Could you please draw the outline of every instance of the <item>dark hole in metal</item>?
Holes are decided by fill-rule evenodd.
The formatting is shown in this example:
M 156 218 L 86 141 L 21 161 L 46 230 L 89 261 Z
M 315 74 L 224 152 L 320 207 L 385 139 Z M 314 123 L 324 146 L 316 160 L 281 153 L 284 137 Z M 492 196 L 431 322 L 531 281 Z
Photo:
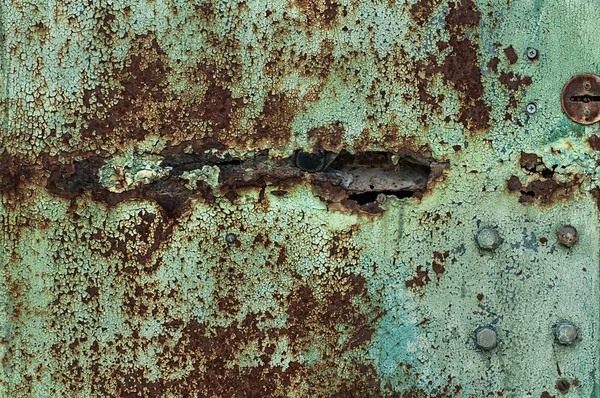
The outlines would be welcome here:
M 542 170 L 540 174 L 542 175 L 542 177 L 549 179 L 553 177 L 554 175 L 554 170 L 558 167 L 555 165 L 551 167 L 553 168 L 551 169 L 546 169 Z
M 308 172 L 315 172 L 323 170 L 326 166 L 326 154 L 324 150 L 320 150 L 313 153 L 302 151 L 298 151 L 296 155 L 296 165 L 302 170 Z
M 358 193 L 349 195 L 348 199 L 356 201 L 360 205 L 364 205 L 370 203 L 375 202 L 380 194 L 383 194 L 389 196 L 394 196 L 399 199 L 404 198 L 409 198 L 413 196 L 415 192 L 411 191 L 372 191 L 370 192 Z
M 349 193 L 348 199 L 353 200 L 362 205 L 375 202 L 380 194 L 391 195 L 401 198 L 413 197 L 416 192 L 423 192 L 426 188 L 431 171 L 428 160 L 422 159 L 415 159 L 406 157 L 402 158 L 391 153 L 383 152 L 362 152 L 354 154 L 342 150 L 329 166 L 327 170 L 341 173 L 347 176 L 348 183 L 345 187 Z
M 244 160 L 233 158 L 228 156 L 223 159 L 203 155 L 181 154 L 166 156 L 164 160 L 161 164 L 161 167 L 172 167 L 171 174 L 175 176 L 181 176 L 184 172 L 199 169 L 206 165 L 216 165 L 220 167 L 225 166 L 237 166 L 242 164 Z

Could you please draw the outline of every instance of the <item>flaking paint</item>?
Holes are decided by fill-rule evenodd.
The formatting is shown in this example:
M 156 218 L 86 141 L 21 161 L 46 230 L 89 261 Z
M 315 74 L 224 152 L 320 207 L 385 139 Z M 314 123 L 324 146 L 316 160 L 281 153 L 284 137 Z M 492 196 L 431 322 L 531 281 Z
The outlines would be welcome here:
M 2 234 L 1 389 L 2 396 L 395 396 L 406 397 L 555 396 L 557 379 L 571 379 L 570 397 L 598 395 L 598 283 L 597 126 L 580 127 L 567 119 L 560 109 L 560 91 L 571 75 L 598 72 L 595 34 L 599 10 L 597 2 L 480 1 L 356 2 L 186 2 L 157 0 L 145 2 L 2 2 L 2 146 L 0 178 Z M 297 149 L 381 151 L 432 165 L 427 190 L 401 200 L 390 197 L 373 211 L 354 205 L 331 176 L 303 174 L 284 161 Z M 554 345 L 551 325 L 568 318 L 581 329 L 581 341 L 569 348 Z M 476 350 L 472 331 L 490 323 L 498 330 L 500 345 L 489 353 Z M 480 252 L 475 243 L 475 233 L 484 226 L 497 227 L 503 242 L 494 253 Z M 581 241 L 570 250 L 557 245 L 556 230 L 566 223 L 577 227 Z M 532 46 L 539 50 L 539 59 L 531 63 L 524 54 Z M 523 109 L 533 100 L 539 109 L 531 116 Z

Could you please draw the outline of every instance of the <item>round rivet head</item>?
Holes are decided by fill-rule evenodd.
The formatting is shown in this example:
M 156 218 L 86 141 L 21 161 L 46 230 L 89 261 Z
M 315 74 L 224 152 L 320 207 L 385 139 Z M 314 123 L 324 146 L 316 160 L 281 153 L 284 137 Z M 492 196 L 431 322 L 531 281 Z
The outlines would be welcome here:
M 573 227 L 569 225 L 564 225 L 566 226 L 561 227 L 557 234 L 558 241 L 563 245 L 567 247 L 571 247 L 577 242 L 578 238 L 578 234 L 577 230 Z
M 496 331 L 490 327 L 483 327 L 476 330 L 476 344 L 478 348 L 485 350 L 490 350 L 496 347 L 498 340 Z
M 296 155 L 296 163 L 297 167 L 304 171 L 309 172 L 316 172 L 322 170 L 325 164 L 326 158 L 324 151 L 321 150 L 313 153 L 303 151 L 299 151 Z
M 537 110 L 537 105 L 535 103 L 531 102 L 532 103 L 527 104 L 526 109 L 527 113 L 532 114 L 534 114 Z
M 495 250 L 500 244 L 500 237 L 498 233 L 494 228 L 487 227 L 480 230 L 477 235 L 476 239 L 479 247 L 484 250 Z
M 237 240 L 237 239 L 236 235 L 232 233 L 228 233 L 225 238 L 226 242 L 229 244 L 234 244 Z
M 558 380 L 556 384 L 556 388 L 561 392 L 565 393 L 569 391 L 570 387 L 570 382 L 566 379 L 563 378 L 563 379 Z
M 556 340 L 559 344 L 564 345 L 568 345 L 572 344 L 576 341 L 578 336 L 578 332 L 576 328 L 573 324 L 564 322 L 566 323 L 560 323 L 556 325 L 554 331 Z

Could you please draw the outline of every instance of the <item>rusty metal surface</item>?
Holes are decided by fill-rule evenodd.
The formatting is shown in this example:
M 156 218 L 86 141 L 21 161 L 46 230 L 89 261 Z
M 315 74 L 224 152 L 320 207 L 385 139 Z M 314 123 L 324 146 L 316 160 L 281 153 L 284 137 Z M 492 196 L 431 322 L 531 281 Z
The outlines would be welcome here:
M 600 120 L 600 77 L 592 74 L 583 74 L 574 77 L 568 81 L 563 89 L 561 99 L 561 103 L 564 111 L 571 120 L 581 124 L 592 124 Z
M 561 89 L 573 75 L 598 72 L 596 34 L 600 11 L 598 1 L 345 1 L 140 1 L 48 2 L 19 0 L 0 3 L 1 95 L 0 210 L 2 251 L 0 396 L 377 397 L 553 397 L 569 389 L 569 396 L 600 397 L 598 370 L 599 271 L 598 220 L 600 141 L 596 126 L 571 122 L 561 107 Z M 311 173 L 300 170 L 294 161 L 297 150 L 326 153 L 329 166 Z M 578 335 L 573 345 L 558 344 L 554 327 L 565 322 L 574 323 Z M 500 241 L 483 251 L 475 238 L 484 226 L 497 230 Z M 498 343 L 488 351 L 477 347 L 476 330 L 496 330 Z M 556 235 L 565 224 L 577 230 L 578 241 L 567 248 Z

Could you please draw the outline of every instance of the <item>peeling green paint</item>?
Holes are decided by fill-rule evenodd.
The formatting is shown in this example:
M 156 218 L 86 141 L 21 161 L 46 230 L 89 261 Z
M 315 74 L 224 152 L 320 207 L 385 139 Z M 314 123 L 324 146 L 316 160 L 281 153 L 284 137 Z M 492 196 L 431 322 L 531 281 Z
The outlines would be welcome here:
M 598 127 L 573 124 L 561 111 L 560 92 L 570 76 L 598 72 L 597 23 L 600 13 L 598 2 L 484 1 L 353 2 L 308 0 L 273 3 L 259 1 L 193 2 L 156 1 L 80 3 L 6 2 L 0 5 L 2 144 L 0 156 L 1 286 L 0 291 L 0 396 L 86 396 L 543 397 L 559 396 L 555 384 L 561 377 L 571 381 L 569 396 L 596 397 L 598 393 L 599 262 L 598 215 Z M 402 199 L 388 193 L 361 205 L 341 172 L 302 173 L 290 158 L 297 149 L 387 153 L 393 166 L 400 160 L 419 163 L 431 172 L 426 190 Z M 580 329 L 579 342 L 562 347 L 553 340 L 553 324 L 570 321 Z M 498 331 L 499 345 L 491 351 L 478 350 L 473 342 L 476 328 L 491 325 Z M 479 250 L 474 237 L 483 226 L 496 228 L 503 242 L 493 251 Z M 566 224 L 576 227 L 580 241 L 570 249 L 559 245 L 555 233 Z M 539 50 L 535 62 L 525 56 L 528 46 Z M 524 109 L 533 100 L 538 111 L 530 115 Z

